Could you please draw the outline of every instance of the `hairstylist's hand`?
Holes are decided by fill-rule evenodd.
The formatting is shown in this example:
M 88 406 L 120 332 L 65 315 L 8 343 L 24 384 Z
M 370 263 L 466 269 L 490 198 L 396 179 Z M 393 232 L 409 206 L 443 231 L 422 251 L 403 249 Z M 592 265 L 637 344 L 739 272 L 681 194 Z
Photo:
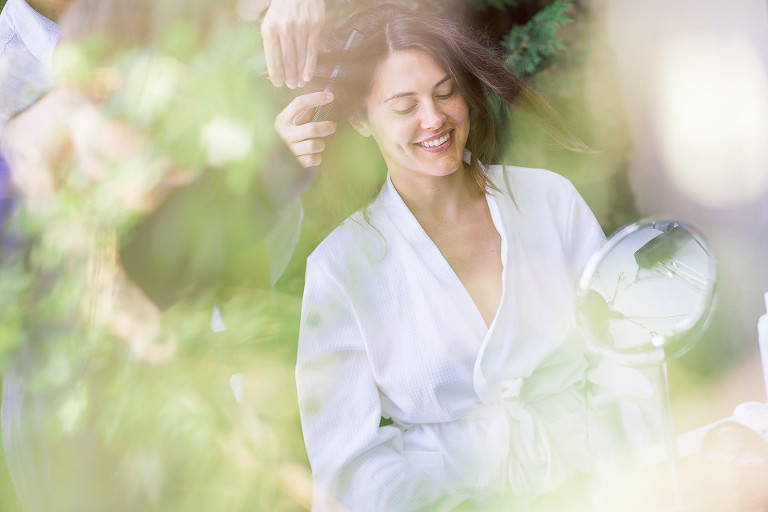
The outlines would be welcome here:
M 276 117 L 274 125 L 277 132 L 303 167 L 307 168 L 317 166 L 322 162 L 322 154 L 325 148 L 325 142 L 321 139 L 336 132 L 336 123 L 329 121 L 311 122 L 316 107 L 330 103 L 333 99 L 333 94 L 321 91 L 298 96 L 286 106 L 284 110 Z
M 324 0 L 272 0 L 261 25 L 261 29 L 268 73 L 271 81 L 277 87 L 284 85 L 292 89 L 309 82 L 313 77 L 317 59 L 320 33 L 325 22 L 325 9 Z

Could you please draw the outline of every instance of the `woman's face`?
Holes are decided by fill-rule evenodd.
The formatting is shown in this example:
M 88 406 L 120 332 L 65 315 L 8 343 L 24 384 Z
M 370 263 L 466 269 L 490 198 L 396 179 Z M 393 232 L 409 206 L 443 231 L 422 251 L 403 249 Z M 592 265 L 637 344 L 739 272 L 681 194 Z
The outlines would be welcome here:
M 459 92 L 454 82 L 432 56 L 420 49 L 398 51 L 390 55 L 377 66 L 372 89 L 366 101 L 367 118 L 355 124 L 359 132 L 374 137 L 393 177 L 446 176 L 461 168 L 463 153 L 469 131 L 469 116 L 467 103 Z

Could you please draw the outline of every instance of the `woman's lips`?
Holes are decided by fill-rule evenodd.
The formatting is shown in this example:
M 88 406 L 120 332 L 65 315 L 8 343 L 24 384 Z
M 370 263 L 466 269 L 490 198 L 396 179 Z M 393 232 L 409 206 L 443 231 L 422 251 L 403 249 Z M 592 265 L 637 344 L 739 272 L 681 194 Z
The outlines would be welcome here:
M 420 142 L 414 144 L 424 151 L 435 153 L 443 151 L 452 145 L 453 138 L 453 128 L 443 134 Z

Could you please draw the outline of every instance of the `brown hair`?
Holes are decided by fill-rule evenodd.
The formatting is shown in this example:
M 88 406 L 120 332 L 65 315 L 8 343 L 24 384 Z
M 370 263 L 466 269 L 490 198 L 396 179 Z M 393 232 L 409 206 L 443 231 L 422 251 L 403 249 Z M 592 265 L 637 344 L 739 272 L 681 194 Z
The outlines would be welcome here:
M 470 130 L 466 148 L 472 153 L 469 171 L 480 190 L 485 190 L 489 185 L 483 165 L 491 163 L 496 149 L 497 132 L 506 112 L 513 106 L 528 115 L 541 126 L 563 147 L 575 151 L 582 151 L 587 148 L 569 130 L 560 116 L 538 93 L 509 71 L 500 55 L 492 49 L 485 38 L 459 23 L 450 19 L 426 17 L 409 8 L 395 4 L 387 3 L 364 10 L 351 17 L 324 41 L 324 50 L 319 61 L 318 73 L 328 76 L 332 67 L 338 63 L 344 72 L 334 85 L 339 113 L 346 118 L 356 114 L 364 114 L 364 102 L 372 87 L 376 66 L 389 55 L 400 50 L 419 49 L 428 53 L 445 69 L 468 104 L 470 111 Z M 359 46 L 347 52 L 340 51 L 353 28 L 365 36 Z M 501 100 L 499 115 L 494 114 L 494 97 Z

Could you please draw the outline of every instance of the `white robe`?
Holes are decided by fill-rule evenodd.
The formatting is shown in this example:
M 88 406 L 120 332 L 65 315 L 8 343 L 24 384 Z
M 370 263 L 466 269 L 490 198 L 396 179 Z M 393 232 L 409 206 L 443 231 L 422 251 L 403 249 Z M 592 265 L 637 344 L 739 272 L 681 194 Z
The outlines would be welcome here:
M 352 511 L 394 511 L 419 509 L 452 492 L 483 489 L 506 495 L 536 494 L 550 489 L 575 472 L 588 470 L 590 463 L 586 384 L 587 362 L 578 344 L 565 343 L 574 330 L 573 302 L 576 282 L 589 257 L 606 239 L 591 211 L 569 181 L 549 171 L 491 165 L 488 176 L 499 189 L 486 195 L 493 222 L 501 238 L 503 286 L 499 308 L 489 329 L 466 289 L 397 193 L 389 178 L 365 215 L 358 211 L 328 236 L 308 258 L 296 371 L 302 426 L 315 486 L 313 511 L 326 510 L 334 499 Z M 392 425 L 380 426 L 381 417 L 392 419 Z

